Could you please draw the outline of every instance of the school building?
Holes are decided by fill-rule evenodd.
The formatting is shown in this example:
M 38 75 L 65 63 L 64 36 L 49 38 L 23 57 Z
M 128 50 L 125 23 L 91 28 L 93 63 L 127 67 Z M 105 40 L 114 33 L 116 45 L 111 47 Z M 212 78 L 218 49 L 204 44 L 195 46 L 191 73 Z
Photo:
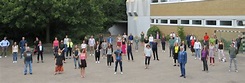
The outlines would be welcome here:
M 154 25 L 159 27 L 162 33 L 166 34 L 168 35 L 171 31 L 177 33 L 177 26 L 183 26 L 186 34 L 194 34 L 200 39 L 204 38 L 203 37 L 206 31 L 209 35 L 214 34 L 214 30 L 218 30 L 215 34 L 219 37 L 224 37 L 229 40 L 234 38 L 241 34 L 241 32 L 245 32 L 245 0 L 126 0 L 127 7 L 128 23 L 128 34 L 132 33 L 134 35 L 139 35 L 143 31 L 145 34 L 149 28 Z

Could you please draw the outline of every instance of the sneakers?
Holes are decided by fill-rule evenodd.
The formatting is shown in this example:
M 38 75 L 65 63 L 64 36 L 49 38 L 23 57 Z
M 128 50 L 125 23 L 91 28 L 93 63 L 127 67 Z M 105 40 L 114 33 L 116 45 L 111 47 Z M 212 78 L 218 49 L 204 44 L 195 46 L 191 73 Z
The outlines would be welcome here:
M 114 74 L 117 74 L 115 71 Z
M 0 60 L 2 57 L 3 56 L 0 56 Z
M 123 72 L 120 73 L 123 74 Z
M 5 57 L 7 57 L 6 55 Z
M 100 63 L 100 61 L 96 62 L 99 63 Z
M 17 63 L 17 61 L 13 61 L 13 63 Z
M 238 72 L 238 70 L 234 71 L 237 72 Z
M 228 71 L 231 72 L 231 70 Z

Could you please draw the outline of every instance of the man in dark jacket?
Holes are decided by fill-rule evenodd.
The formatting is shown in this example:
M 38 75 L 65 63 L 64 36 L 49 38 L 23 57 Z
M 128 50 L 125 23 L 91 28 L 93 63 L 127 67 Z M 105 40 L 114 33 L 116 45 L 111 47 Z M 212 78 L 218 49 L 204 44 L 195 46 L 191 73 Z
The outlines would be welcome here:
M 238 72 L 237 67 L 237 61 L 236 57 L 237 53 L 237 49 L 234 44 L 235 43 L 232 43 L 230 48 L 229 48 L 230 62 L 230 67 L 229 71 L 231 71 L 232 61 L 234 61 L 235 69 L 236 72 Z
M 44 48 L 41 41 L 39 41 L 39 43 L 37 47 L 38 54 L 37 59 L 37 63 L 39 63 L 39 57 L 41 57 L 41 61 L 43 64 L 43 48 Z
M 181 47 L 180 50 L 178 57 L 178 61 L 180 65 L 181 75 L 180 77 L 182 77 L 186 78 L 185 71 L 185 65 L 187 62 L 187 54 L 185 50 L 184 52 L 184 48 Z

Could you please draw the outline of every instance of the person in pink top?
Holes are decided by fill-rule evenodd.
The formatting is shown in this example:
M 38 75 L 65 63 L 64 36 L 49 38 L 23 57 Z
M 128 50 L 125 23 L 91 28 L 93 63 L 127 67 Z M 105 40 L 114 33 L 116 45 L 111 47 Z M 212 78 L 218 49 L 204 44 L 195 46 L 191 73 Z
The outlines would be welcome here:
M 81 73 L 81 77 L 84 78 L 85 76 L 85 69 L 87 66 L 86 59 L 87 57 L 86 52 L 83 48 L 80 52 L 80 61 L 81 59 L 80 63 Z
M 56 36 L 54 42 L 53 40 L 53 45 L 54 55 L 58 53 L 59 43 L 58 39 L 57 38 Z

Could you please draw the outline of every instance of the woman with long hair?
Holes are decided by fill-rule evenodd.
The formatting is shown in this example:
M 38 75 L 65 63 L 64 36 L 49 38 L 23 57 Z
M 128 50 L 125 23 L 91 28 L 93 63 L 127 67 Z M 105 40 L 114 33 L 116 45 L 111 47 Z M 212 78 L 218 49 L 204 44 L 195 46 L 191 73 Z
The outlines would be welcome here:
M 81 59 L 80 63 L 81 73 L 81 77 L 84 78 L 85 76 L 85 69 L 87 66 L 86 60 L 87 56 L 86 54 L 86 50 L 83 49 L 79 52 L 81 52 L 80 55 L 80 61 Z

